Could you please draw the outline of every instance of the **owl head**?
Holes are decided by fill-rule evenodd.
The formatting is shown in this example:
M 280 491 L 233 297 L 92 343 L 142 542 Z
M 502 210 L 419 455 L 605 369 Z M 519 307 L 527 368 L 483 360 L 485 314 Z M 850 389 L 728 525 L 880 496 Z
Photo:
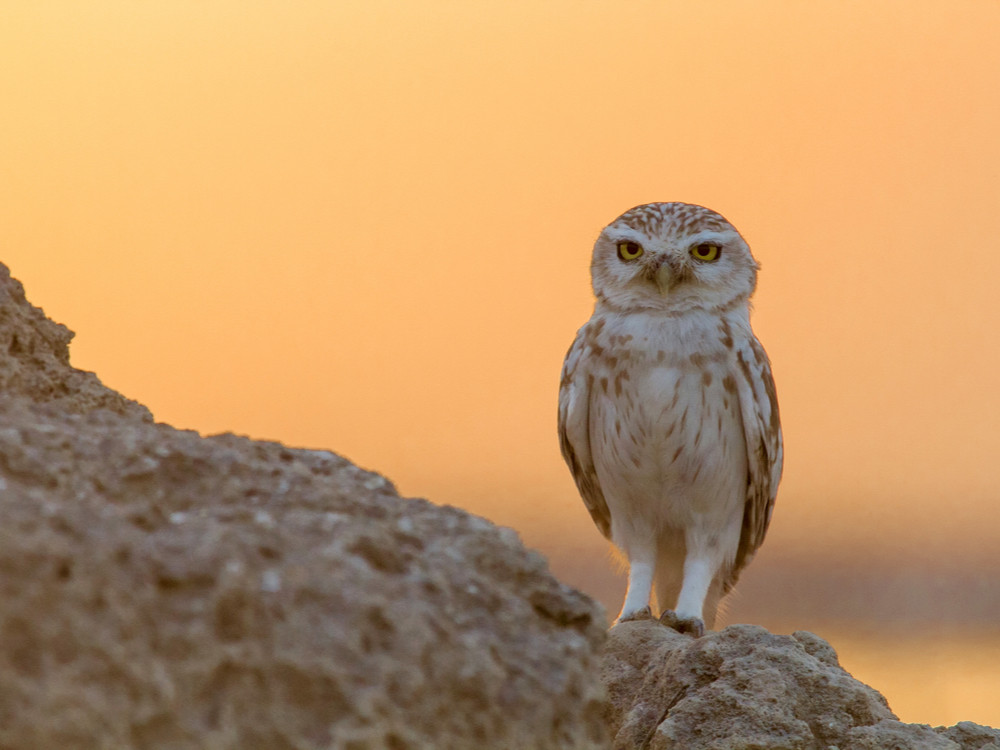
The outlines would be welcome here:
M 746 242 L 734 227 L 718 213 L 697 205 L 673 202 L 644 204 L 630 209 L 604 228 L 595 244 L 591 267 L 593 288 L 598 300 L 613 309 L 682 312 L 695 309 L 718 310 L 733 304 L 746 304 L 755 289 L 758 266 Z

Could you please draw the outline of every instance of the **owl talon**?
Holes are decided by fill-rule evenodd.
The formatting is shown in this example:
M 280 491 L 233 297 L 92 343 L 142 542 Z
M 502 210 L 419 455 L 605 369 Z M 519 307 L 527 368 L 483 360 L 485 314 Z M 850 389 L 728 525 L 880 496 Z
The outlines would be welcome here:
M 649 619 L 653 619 L 653 616 L 649 607 L 647 606 L 641 609 L 626 615 L 618 617 L 617 624 L 620 624 L 626 622 Z
M 662 624 L 675 630 L 680 633 L 690 635 L 695 638 L 699 638 L 703 636 L 705 632 L 705 626 L 703 620 L 697 617 L 687 618 L 680 618 L 673 610 L 666 610 L 660 615 L 659 622 Z

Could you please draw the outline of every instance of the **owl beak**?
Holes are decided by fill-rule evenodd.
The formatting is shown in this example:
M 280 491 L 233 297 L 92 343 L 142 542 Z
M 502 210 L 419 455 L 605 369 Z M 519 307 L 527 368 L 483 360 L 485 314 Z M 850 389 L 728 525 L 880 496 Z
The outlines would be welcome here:
M 667 294 L 679 283 L 684 280 L 685 270 L 678 262 L 669 256 L 659 255 L 647 269 L 647 277 L 656 284 L 662 294 Z

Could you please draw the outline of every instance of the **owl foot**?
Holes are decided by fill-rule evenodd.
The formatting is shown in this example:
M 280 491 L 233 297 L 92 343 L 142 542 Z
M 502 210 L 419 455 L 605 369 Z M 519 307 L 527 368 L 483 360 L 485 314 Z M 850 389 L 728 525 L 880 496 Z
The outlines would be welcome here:
M 616 624 L 620 624 L 626 622 L 648 619 L 653 619 L 653 617 L 649 606 L 646 606 L 629 614 L 623 615 L 617 619 Z
M 673 629 L 682 634 L 688 634 L 696 638 L 703 636 L 705 632 L 705 626 L 703 620 L 697 617 L 685 618 L 680 618 L 673 610 L 666 610 L 660 615 L 659 622 L 662 624 Z

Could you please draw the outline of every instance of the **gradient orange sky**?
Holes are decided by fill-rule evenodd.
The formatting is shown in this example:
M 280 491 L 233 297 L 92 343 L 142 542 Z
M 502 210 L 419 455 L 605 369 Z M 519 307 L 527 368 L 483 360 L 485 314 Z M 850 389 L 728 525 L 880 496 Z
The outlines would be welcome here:
M 558 574 L 617 608 L 620 592 L 574 559 L 605 569 L 604 551 L 558 454 L 554 416 L 559 367 L 574 333 L 590 314 L 589 253 L 600 227 L 634 204 L 665 199 L 701 203 L 724 213 L 742 232 L 763 264 L 753 323 L 774 364 L 786 440 L 786 469 L 772 530 L 758 563 L 828 558 L 978 570 L 984 598 L 1000 599 L 1000 431 L 1000 333 L 1000 3 L 887 1 L 559 2 L 348 2 L 54 0 L 12 4 L 0 13 L 0 258 L 50 316 L 77 331 L 72 362 L 151 408 L 158 420 L 208 433 L 230 431 L 339 452 L 392 478 L 403 493 L 455 504 L 512 526 L 549 555 Z M 908 720 L 1000 722 L 1000 713 L 956 703 L 944 714 L 909 716 L 891 693 L 891 705 Z

